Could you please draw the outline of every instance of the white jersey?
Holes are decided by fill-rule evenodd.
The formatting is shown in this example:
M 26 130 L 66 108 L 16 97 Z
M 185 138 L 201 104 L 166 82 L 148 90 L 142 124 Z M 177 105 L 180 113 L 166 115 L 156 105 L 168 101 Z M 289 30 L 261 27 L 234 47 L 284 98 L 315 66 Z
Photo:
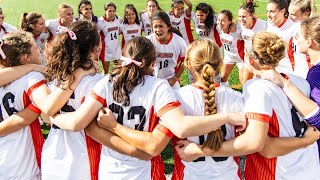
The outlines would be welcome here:
M 44 140 L 43 138 L 39 121 L 36 120 L 28 126 L 16 132 L 0 138 L 0 147 L 1 145 L 0 154 L 0 179 L 12 180 L 21 179 L 27 179 L 29 180 L 40 179 L 40 171 L 39 167 L 40 163 L 41 151 Z M 0 93 L 2 99 L 1 108 L 2 114 L 1 112 L 2 120 L 7 119 L 11 115 L 20 111 L 31 104 L 30 96 L 37 88 L 46 83 L 44 76 L 40 73 L 36 72 L 32 72 L 13 82 L 1 89 Z M 41 111 L 39 110 L 35 111 L 29 108 L 40 115 Z
M 87 143 L 87 138 L 83 129 L 77 132 L 63 130 L 58 127 L 53 125 L 49 132 L 48 136 L 44 144 L 42 154 L 42 159 L 41 163 L 42 167 L 42 180 L 54 180 L 58 179 L 60 180 L 79 179 L 86 180 L 94 179 L 90 173 L 90 159 L 90 155 L 88 149 L 89 147 Z M 89 95 L 92 89 L 103 76 L 100 74 L 95 74 L 94 76 L 88 75 L 82 78 L 71 97 L 66 104 L 61 109 L 60 113 L 72 112 L 79 108 L 81 104 L 84 100 L 87 95 Z M 49 87 L 53 91 L 57 88 L 54 84 L 52 81 Z
M 165 113 L 173 108 L 177 107 L 181 104 L 177 102 L 170 86 L 167 81 L 151 76 L 146 75 L 143 82 L 136 86 L 129 94 L 130 100 L 130 106 L 124 106 L 113 99 L 113 83 L 109 81 L 109 77 L 108 75 L 100 81 L 98 83 L 94 88 L 92 95 L 92 97 L 104 105 L 111 109 L 114 114 L 117 118 L 118 123 L 130 128 L 141 131 L 152 132 L 152 131 L 158 123 L 160 117 Z M 160 179 L 164 178 L 164 172 L 160 172 L 164 167 L 158 163 L 162 161 L 159 155 L 155 157 L 150 161 L 140 160 L 136 158 L 121 154 L 103 145 L 99 169 L 99 179 L 137 179 L 141 180 Z
M 191 180 L 198 179 L 209 179 L 226 180 L 224 179 L 232 180 L 239 179 L 238 172 L 238 166 L 233 157 L 216 157 L 204 156 L 206 157 L 201 157 L 196 160 L 192 162 L 188 162 L 182 161 L 182 164 L 176 162 L 182 160 L 179 158 L 175 158 L 175 164 L 182 167 L 176 167 L 180 172 L 175 171 L 173 176 L 177 179 Z M 182 109 L 185 115 L 196 116 L 203 116 L 205 113 L 205 100 L 203 96 L 203 88 L 195 85 L 188 85 L 178 89 L 175 93 L 176 97 L 181 104 Z M 220 87 L 216 87 L 215 100 L 216 105 L 218 113 L 241 112 L 243 111 L 243 99 L 241 93 L 235 91 L 230 88 L 222 86 L 218 86 Z M 235 129 L 233 125 L 225 124 L 221 128 L 225 135 L 225 140 L 231 139 L 235 137 Z M 187 139 L 198 144 L 203 144 L 208 135 L 206 134 L 202 136 L 198 136 L 188 137 Z
M 174 14 L 169 11 L 167 13 L 170 19 L 171 25 L 171 26 L 176 28 L 181 32 L 182 36 L 186 43 L 188 45 L 193 42 L 193 37 L 190 23 L 191 17 L 186 14 L 186 12 L 185 10 L 181 17 L 175 17 Z
M 141 17 L 141 22 L 143 27 L 144 35 L 147 36 L 152 34 L 153 33 L 152 28 L 151 17 L 148 16 L 148 12 L 145 12 L 141 14 L 140 19 Z
M 299 52 L 299 46 L 300 46 L 298 42 L 299 33 L 301 25 L 302 24 L 298 24 L 298 26 L 295 30 L 293 35 L 289 42 L 288 52 L 288 56 L 291 62 L 294 62 L 293 70 L 294 70 L 293 74 L 301 77 L 305 79 L 306 79 L 309 70 L 310 64 L 309 65 L 310 59 L 306 54 L 304 54 Z
M 18 29 L 14 26 L 10 24 L 6 23 L 3 23 L 0 28 L 0 39 L 4 36 L 9 33 L 18 32 Z
M 59 26 L 63 26 L 60 21 L 60 19 L 54 19 L 50 20 L 46 20 L 45 23 L 47 28 L 53 36 L 54 37 L 58 35 L 59 34 L 59 30 L 58 28 Z M 75 22 L 75 19 L 72 21 Z
M 195 25 L 196 31 L 197 34 L 199 39 L 208 38 L 216 42 L 219 47 L 223 46 L 222 45 L 220 39 L 219 34 L 217 30 L 215 22 L 216 22 L 216 18 L 214 15 L 214 23 L 212 27 L 209 31 L 207 30 L 205 25 L 204 23 L 200 23 L 197 19 L 195 13 L 192 13 L 191 18 Z
M 287 45 L 294 32 L 295 28 L 297 28 L 297 23 L 295 23 L 290 19 L 285 19 L 283 23 L 278 26 L 275 26 L 275 25 L 268 22 L 267 25 L 267 31 L 270 32 L 271 32 L 277 35 L 285 42 L 286 46 L 286 52 L 287 52 Z M 281 60 L 276 68 L 276 71 L 280 73 L 286 73 L 284 74 L 292 73 L 293 71 L 293 65 L 292 67 L 293 62 L 291 62 L 289 58 L 287 53 L 286 54 L 285 52 L 285 57 Z
M 248 30 L 245 26 L 241 25 L 241 31 L 242 39 L 244 40 L 245 44 L 245 48 L 251 48 L 251 50 L 246 50 L 249 52 L 253 51 L 252 50 L 252 47 L 247 47 L 248 44 L 252 44 L 247 42 L 252 40 L 253 35 L 254 35 L 259 32 L 266 31 L 267 27 L 267 22 L 263 20 L 259 19 L 255 19 L 253 24 L 251 28 L 249 29 Z
M 256 78 L 246 82 L 243 89 L 245 105 L 244 110 L 248 119 L 251 119 L 268 123 L 269 125 L 268 135 L 271 137 L 300 137 L 304 131 L 304 121 L 299 118 L 294 119 L 291 113 L 292 105 L 286 95 L 281 88 L 269 81 Z M 247 155 L 245 173 L 245 178 L 249 180 L 253 180 L 265 179 L 265 177 L 270 177 L 267 179 L 292 179 L 296 180 L 305 179 L 318 179 L 318 172 L 320 168 L 319 163 L 317 144 L 315 143 L 305 148 L 302 148 L 288 154 L 274 158 L 268 159 L 263 157 L 258 153 Z M 310 88 L 306 80 L 290 74 L 289 78 L 304 94 L 308 95 L 310 92 Z
M 125 24 L 123 21 L 120 26 L 120 31 L 123 37 L 122 38 L 122 49 L 126 43 L 133 38 L 139 36 L 141 36 L 142 32 L 141 33 L 142 29 L 142 25 L 140 24 Z
M 51 33 L 48 31 L 43 33 L 42 33 L 37 36 L 34 36 L 37 46 L 40 48 L 40 53 L 41 57 L 42 65 L 46 65 L 47 64 L 46 61 L 44 54 L 47 41 L 51 39 L 53 37 Z
M 178 69 L 179 62 L 184 60 L 184 58 L 186 51 L 186 45 L 185 41 L 181 37 L 174 33 L 172 33 L 169 41 L 165 44 L 160 43 L 156 38 L 154 33 L 147 37 L 148 38 L 149 38 L 154 45 L 155 45 L 157 54 L 156 63 L 154 70 L 154 73 L 155 77 L 166 79 L 172 78 L 175 74 Z
M 121 20 L 119 17 L 114 17 L 116 18 L 112 21 L 108 21 L 102 17 L 98 19 L 98 23 L 97 24 L 99 29 L 101 30 L 100 33 L 101 38 L 102 42 L 102 49 L 100 57 L 101 62 L 102 61 L 111 61 L 118 60 L 121 56 L 121 49 L 119 41 L 119 37 Z
M 244 42 L 242 39 L 241 34 L 241 30 L 239 25 L 237 25 L 237 30 L 234 32 L 225 33 L 220 30 L 219 30 L 221 42 L 224 49 L 224 63 L 227 64 L 243 63 L 244 55 Z

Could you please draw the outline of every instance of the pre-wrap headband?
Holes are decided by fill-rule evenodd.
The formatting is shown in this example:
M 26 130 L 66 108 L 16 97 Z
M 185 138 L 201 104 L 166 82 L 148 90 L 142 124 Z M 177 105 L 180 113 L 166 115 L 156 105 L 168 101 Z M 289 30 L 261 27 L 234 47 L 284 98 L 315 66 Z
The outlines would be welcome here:
M 69 36 L 72 40 L 76 40 L 77 38 L 75 33 L 71 30 L 70 30 L 66 27 L 62 26 L 58 26 L 58 33 L 62 33 L 65 32 L 69 34 Z

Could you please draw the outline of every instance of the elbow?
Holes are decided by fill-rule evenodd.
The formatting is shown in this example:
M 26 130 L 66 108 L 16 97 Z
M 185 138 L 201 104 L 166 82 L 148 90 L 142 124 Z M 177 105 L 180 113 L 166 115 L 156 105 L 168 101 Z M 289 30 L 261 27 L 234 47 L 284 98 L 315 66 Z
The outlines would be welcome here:
M 162 151 L 164 149 L 158 148 L 160 147 L 154 144 L 149 144 L 149 146 L 148 150 L 149 148 L 148 152 L 145 152 L 152 156 L 153 157 L 159 155 Z
M 270 159 L 275 157 L 277 156 L 275 156 L 271 153 L 262 151 L 260 152 L 259 153 L 259 154 L 268 159 Z
M 174 130 L 173 131 L 172 133 L 177 137 L 181 139 L 185 139 L 185 138 L 189 137 L 188 132 L 184 129 L 186 128 L 180 127 L 182 128 L 178 128 Z
M 263 151 L 264 147 L 264 143 L 258 142 L 252 142 L 250 146 L 249 144 L 249 152 L 252 153 L 259 152 Z

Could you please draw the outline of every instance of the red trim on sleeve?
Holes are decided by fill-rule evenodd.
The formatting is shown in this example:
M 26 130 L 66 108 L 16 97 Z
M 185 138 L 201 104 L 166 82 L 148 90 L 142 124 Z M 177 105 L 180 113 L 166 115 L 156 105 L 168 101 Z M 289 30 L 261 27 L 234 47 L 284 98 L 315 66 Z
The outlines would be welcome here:
M 104 108 L 107 104 L 106 100 L 98 95 L 94 92 L 93 93 L 92 91 L 91 96 L 103 105 Z
M 36 106 L 31 103 L 32 104 L 29 104 L 27 108 L 34 112 L 35 113 L 40 115 L 41 114 L 41 110 L 36 107 Z
M 216 28 L 216 26 L 214 26 L 214 37 L 215 41 L 219 47 L 222 47 L 222 44 L 219 33 Z
M 102 44 L 102 48 L 99 59 L 103 62 L 105 59 L 105 46 L 106 48 L 105 43 L 105 36 L 102 30 L 101 29 L 100 34 Z
M 158 125 L 154 128 L 157 129 L 163 133 L 167 136 L 171 138 L 175 137 L 174 136 L 174 134 L 167 128 L 163 125 L 159 123 L 160 124 L 156 124 Z
M 46 80 L 42 80 L 38 82 L 30 87 L 27 92 L 27 95 L 30 96 L 32 92 L 42 85 L 46 83 Z
M 243 61 L 244 61 L 244 41 L 242 40 L 238 40 L 237 43 L 238 54 Z
M 157 116 L 159 117 L 166 113 L 167 112 L 175 108 L 180 106 L 180 102 L 178 101 L 174 102 L 172 102 L 167 104 L 167 105 L 163 107 L 157 112 Z
M 264 122 L 269 123 L 271 118 L 270 116 L 265 114 L 252 113 L 248 112 L 250 113 L 246 113 L 246 117 L 249 119 L 257 120 L 260 121 Z
M 295 62 L 294 57 L 293 42 L 293 37 L 291 37 L 288 44 L 288 49 L 287 51 L 288 57 L 290 61 L 292 68 L 293 72 L 294 70 Z
M 125 41 L 124 34 L 125 33 L 121 32 L 122 38 L 121 48 L 123 49 L 125 45 L 126 42 Z
M 189 19 L 185 18 L 184 17 L 184 21 L 186 32 L 188 39 L 189 43 L 191 44 L 194 40 L 192 33 L 191 27 L 190 18 Z M 191 15 L 190 16 L 191 18 Z

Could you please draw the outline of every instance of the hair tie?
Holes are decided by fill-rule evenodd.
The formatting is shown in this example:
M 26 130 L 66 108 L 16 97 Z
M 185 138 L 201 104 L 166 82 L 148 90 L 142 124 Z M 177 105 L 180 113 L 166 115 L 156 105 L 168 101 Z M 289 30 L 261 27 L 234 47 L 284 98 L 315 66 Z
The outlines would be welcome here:
M 0 54 L 3 59 L 7 58 L 6 57 L 6 56 L 3 50 L 2 49 L 2 45 L 4 45 L 4 43 L 2 39 L 0 39 Z
M 77 38 L 75 33 L 71 30 L 70 30 L 66 27 L 62 26 L 58 26 L 58 33 L 61 33 L 66 32 L 70 35 L 69 36 L 72 40 L 76 40 Z
M 142 62 L 137 61 L 130 58 L 126 58 L 128 57 L 121 56 L 120 59 L 120 60 L 124 61 L 122 63 L 122 67 L 127 66 L 133 63 L 138 66 L 140 67 L 142 64 Z

